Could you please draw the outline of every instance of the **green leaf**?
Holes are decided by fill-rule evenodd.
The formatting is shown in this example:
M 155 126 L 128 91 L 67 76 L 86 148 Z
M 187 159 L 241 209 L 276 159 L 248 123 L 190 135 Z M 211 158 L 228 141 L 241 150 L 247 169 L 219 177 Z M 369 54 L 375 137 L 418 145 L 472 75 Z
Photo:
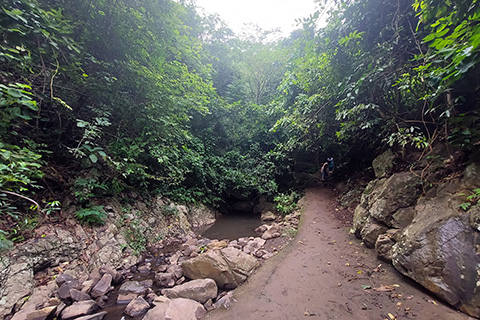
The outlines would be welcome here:
M 97 163 L 98 159 L 98 157 L 94 154 L 90 154 L 89 157 L 92 163 Z

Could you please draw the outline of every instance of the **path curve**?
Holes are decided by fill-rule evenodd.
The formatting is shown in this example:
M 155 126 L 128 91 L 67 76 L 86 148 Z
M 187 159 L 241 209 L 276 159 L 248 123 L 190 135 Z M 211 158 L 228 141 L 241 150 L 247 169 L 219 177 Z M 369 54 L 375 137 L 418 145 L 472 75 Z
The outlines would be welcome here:
M 270 319 L 281 320 L 304 319 L 356 319 L 375 320 L 392 319 L 390 315 L 398 319 L 439 320 L 457 320 L 474 319 L 444 305 L 434 298 L 415 286 L 413 282 L 399 274 L 393 267 L 377 259 L 374 250 L 367 249 L 348 232 L 349 228 L 343 226 L 335 216 L 335 205 L 333 193 L 327 189 L 308 189 L 304 201 L 300 229 L 294 241 L 277 255 L 265 262 L 247 282 L 235 291 L 233 296 L 235 300 L 229 310 L 216 310 L 208 314 L 207 320 L 243 320 Z M 371 286 L 370 290 L 361 286 Z

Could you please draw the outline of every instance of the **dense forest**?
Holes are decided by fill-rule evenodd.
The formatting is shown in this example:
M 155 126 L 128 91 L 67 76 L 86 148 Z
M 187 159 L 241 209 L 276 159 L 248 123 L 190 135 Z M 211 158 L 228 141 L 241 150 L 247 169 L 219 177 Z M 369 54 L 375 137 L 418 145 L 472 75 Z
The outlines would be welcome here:
M 291 201 L 292 191 L 302 184 L 296 178 L 300 172 L 314 174 L 328 155 L 335 158 L 339 174 L 364 169 L 388 145 L 401 150 L 427 150 L 443 140 L 468 152 L 478 148 L 480 141 L 479 74 L 480 46 L 480 2 L 476 0 L 418 0 L 404 1 L 370 0 L 343 0 L 328 4 L 317 0 L 319 10 L 298 23 L 298 28 L 286 38 L 272 38 L 272 31 L 259 30 L 236 36 L 218 16 L 202 14 L 194 1 L 146 0 L 2 0 L 0 18 L 0 245 L 22 240 L 28 230 L 46 219 L 54 220 L 61 207 L 77 205 L 77 216 L 81 221 L 98 222 L 103 218 L 102 199 L 135 191 L 147 197 L 160 194 L 180 202 L 202 202 L 217 206 L 233 197 L 264 196 L 286 202 Z M 325 13 L 328 7 L 328 25 L 318 29 L 318 21 Z

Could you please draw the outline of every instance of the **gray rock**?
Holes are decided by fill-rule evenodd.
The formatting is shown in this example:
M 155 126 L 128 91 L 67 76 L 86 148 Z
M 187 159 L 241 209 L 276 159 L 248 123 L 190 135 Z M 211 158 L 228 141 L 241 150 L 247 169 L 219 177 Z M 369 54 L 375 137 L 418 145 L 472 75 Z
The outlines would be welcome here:
M 58 294 L 61 300 L 62 299 L 63 300 L 71 298 L 70 294 L 70 290 L 78 288 L 79 284 L 78 280 L 77 279 L 73 279 L 71 280 L 65 281 L 60 287 L 58 290 Z
M 70 297 L 75 301 L 80 301 L 91 300 L 90 296 L 87 294 L 76 289 L 70 289 L 69 294 Z
M 276 219 L 276 215 L 271 211 L 266 211 L 268 212 L 263 212 L 261 215 L 261 220 L 264 221 L 275 221 Z
M 33 307 L 28 308 L 17 313 L 12 317 L 12 320 L 44 320 L 55 312 L 57 308 L 57 306 L 51 306 L 43 308 L 39 310 L 34 310 L 36 309 L 32 306 Z
M 137 281 L 125 281 L 121 286 L 119 290 L 119 294 L 130 293 L 134 293 L 138 295 L 142 295 L 146 293 L 147 289 L 143 284 Z
M 218 290 L 217 286 L 214 280 L 210 279 L 196 279 L 175 287 L 171 289 L 164 289 L 161 293 L 170 298 L 184 298 L 194 300 L 202 304 L 206 302 L 210 299 L 213 299 L 217 296 Z
M 184 262 L 182 266 L 185 276 L 191 279 L 201 279 L 210 278 L 214 280 L 218 287 L 232 289 L 243 283 L 254 270 L 258 265 L 257 259 L 237 249 L 230 247 L 228 247 L 218 251 L 208 251 L 202 254 L 197 257 Z
M 390 148 L 387 151 L 381 154 L 381 155 L 374 159 L 372 164 L 375 174 L 376 178 L 380 178 L 384 177 L 390 173 L 393 167 L 395 156 Z
M 142 315 L 148 311 L 149 308 L 150 310 L 150 306 L 141 296 L 131 301 L 127 306 L 124 311 L 125 314 L 132 317 L 137 317 Z
M 227 309 L 227 311 L 230 307 L 231 305 L 232 295 L 230 291 L 229 293 L 218 299 L 213 305 L 214 308 L 217 309 L 222 309 L 220 308 Z
M 107 273 L 102 276 L 102 277 L 100 281 L 95 285 L 91 292 L 91 297 L 96 298 L 104 295 L 108 292 L 114 288 L 111 285 L 112 279 L 112 275 Z
M 195 301 L 181 298 L 174 299 L 158 298 L 154 303 L 155 307 L 149 310 L 143 319 L 144 320 L 157 320 L 161 319 L 178 320 L 191 320 L 202 319 L 206 314 L 206 310 L 202 305 Z
M 58 275 L 56 275 L 58 276 L 54 279 L 59 288 L 60 287 L 66 282 L 68 281 L 72 281 L 77 280 L 72 276 L 68 274 L 64 273 Z
M 377 252 L 378 256 L 384 259 L 389 262 L 393 261 L 392 260 L 392 254 L 393 254 L 392 250 L 395 243 L 395 242 L 389 235 L 385 234 L 380 234 L 382 235 L 379 235 L 375 244 L 375 249 Z
M 99 269 L 99 271 L 100 275 L 109 274 L 112 276 L 112 282 L 113 284 L 117 284 L 121 283 L 122 279 L 122 275 L 111 267 L 107 265 L 103 266 Z
M 126 292 L 128 293 L 119 293 L 118 297 L 117 298 L 117 304 L 121 305 L 128 304 L 137 297 L 138 297 L 138 294 L 136 293 Z
M 155 278 L 155 282 L 158 286 L 165 287 L 173 287 L 175 283 L 175 275 L 172 273 L 156 273 Z
M 360 233 L 364 243 L 368 248 L 374 248 L 377 241 L 377 239 L 380 235 L 385 233 L 388 229 L 386 226 L 378 222 L 371 218 L 369 220 L 362 229 Z
M 367 208 L 371 216 L 377 220 L 389 226 L 393 226 L 392 220 L 394 220 L 393 216 L 399 209 L 408 207 L 414 204 L 420 195 L 421 194 L 420 181 L 417 176 L 409 172 L 401 172 L 393 175 L 382 184 L 377 185 L 370 199 L 370 206 Z
M 415 215 L 415 211 L 413 207 L 409 207 L 405 208 L 402 208 L 397 210 L 392 216 L 392 227 L 397 228 L 404 228 L 408 226 L 413 220 Z
M 87 301 L 74 302 L 71 306 L 67 307 L 62 311 L 61 316 L 63 320 L 66 320 L 81 316 L 93 314 L 94 312 L 98 310 L 98 305 L 95 301 L 91 300 Z
M 470 222 L 471 227 L 475 230 L 480 232 L 480 206 L 478 205 L 476 205 L 469 210 Z
M 408 276 L 452 305 L 473 316 L 480 317 L 480 285 L 479 276 L 480 254 L 479 250 L 480 238 L 480 233 L 472 228 L 469 215 L 458 210 L 458 206 L 462 201 L 455 190 L 458 190 L 458 184 L 452 182 L 447 185 L 441 186 L 436 197 L 432 199 L 422 199 L 415 208 L 416 215 L 413 221 L 403 232 L 394 246 L 392 260 L 396 269 Z
M 170 273 L 174 275 L 175 279 L 180 279 L 183 275 L 183 270 L 181 266 L 177 265 L 172 265 L 167 269 L 167 273 Z

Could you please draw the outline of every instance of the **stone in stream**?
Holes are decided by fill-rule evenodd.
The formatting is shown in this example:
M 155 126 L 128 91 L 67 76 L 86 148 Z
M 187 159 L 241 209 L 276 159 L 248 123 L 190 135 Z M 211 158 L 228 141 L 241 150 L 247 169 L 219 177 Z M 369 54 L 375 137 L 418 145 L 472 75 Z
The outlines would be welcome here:
M 125 281 L 121 286 L 119 290 L 119 293 L 134 293 L 138 295 L 141 295 L 146 293 L 147 289 L 144 285 L 138 281 Z
M 166 289 L 162 290 L 162 294 L 163 294 L 169 298 L 184 298 L 194 300 L 202 304 L 206 302 L 210 299 L 213 299 L 217 296 L 218 290 L 217 286 L 214 280 L 210 279 L 196 279 L 175 287 L 171 289 Z
M 95 285 L 91 292 L 91 297 L 96 298 L 104 295 L 108 292 L 114 288 L 111 286 L 112 278 L 113 278 L 111 274 L 105 273 L 102 277 L 100 281 Z
M 79 284 L 78 280 L 76 279 L 71 279 L 73 280 L 68 280 L 62 283 L 58 290 L 58 294 L 59 298 L 63 300 L 71 298 L 70 294 L 70 290 L 78 288 Z
M 123 277 L 122 276 L 119 272 L 115 270 L 111 267 L 107 265 L 103 266 L 99 269 L 99 271 L 100 275 L 109 274 L 112 276 L 112 283 L 116 285 L 121 283 Z
M 221 250 L 215 251 L 208 251 L 202 254 L 197 257 L 184 262 L 182 266 L 185 276 L 191 279 L 198 279 L 211 278 L 216 282 L 218 287 L 232 289 L 243 283 L 253 272 L 258 265 L 258 261 L 253 257 L 237 249 L 230 247 L 228 247 Z
M 86 301 L 74 302 L 71 306 L 67 307 L 63 310 L 61 314 L 61 319 L 66 320 L 82 316 L 91 314 L 98 310 L 98 305 L 95 301 L 91 300 Z
M 124 311 L 125 314 L 132 317 L 137 317 L 147 312 L 148 309 L 150 309 L 150 304 L 149 304 L 145 301 L 143 297 L 140 296 L 132 300 L 127 306 Z

